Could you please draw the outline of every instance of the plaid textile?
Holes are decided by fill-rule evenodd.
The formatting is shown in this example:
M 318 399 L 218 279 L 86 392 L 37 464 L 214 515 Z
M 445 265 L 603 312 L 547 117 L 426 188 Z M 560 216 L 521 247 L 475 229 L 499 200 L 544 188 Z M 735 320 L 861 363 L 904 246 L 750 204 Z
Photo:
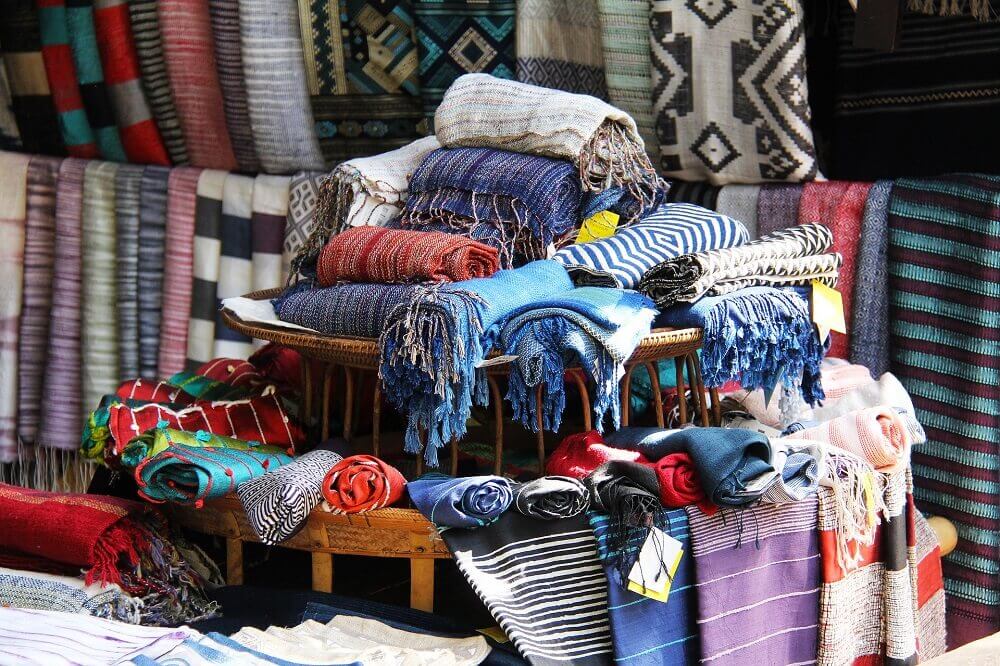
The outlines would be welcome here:
M 317 275 L 320 285 L 329 286 L 342 281 L 388 283 L 423 281 L 449 282 L 488 277 L 500 268 L 497 250 L 481 243 L 458 236 L 436 232 L 421 232 L 368 227 L 355 227 L 333 237 L 324 248 L 319 258 Z
M 193 258 L 197 189 L 201 170 L 192 168 L 173 168 L 168 177 L 167 201 L 166 238 L 164 248 L 164 266 L 161 320 L 157 376 L 169 376 L 184 369 L 187 350 L 188 323 L 191 306 L 193 279 Z
M 597 0 L 518 0 L 516 33 L 517 79 L 521 82 L 571 92 L 591 95 L 603 99 L 608 98 L 601 47 Z
M 209 7 L 216 60 L 227 125 L 234 153 L 241 171 L 254 172 L 261 170 L 255 149 L 248 108 L 248 102 L 241 46 L 239 0 L 209 0 Z
M 949 647 L 955 647 L 994 632 L 1000 627 L 1000 558 L 994 537 L 1000 529 L 1000 491 L 994 482 L 1000 472 L 1000 457 L 996 446 L 1000 425 L 992 405 L 996 395 L 998 365 L 994 352 L 998 335 L 998 308 L 995 295 L 998 231 L 994 222 L 1000 202 L 1000 178 L 995 176 L 961 175 L 929 180 L 898 179 L 892 189 L 889 219 L 889 265 L 893 356 L 891 369 L 911 394 L 918 418 L 929 440 L 912 454 L 916 503 L 925 511 L 949 518 L 960 534 L 957 548 L 944 561 L 945 586 L 948 593 Z
M 217 295 L 221 250 L 221 224 L 223 189 L 228 173 L 216 170 L 204 170 L 199 175 L 196 189 L 193 252 L 193 281 L 190 302 L 191 306 L 187 337 L 187 365 L 193 368 L 213 358 L 216 319 L 218 307 Z
M 355 455 L 336 462 L 325 475 L 321 485 L 327 508 L 335 513 L 351 514 L 364 512 L 393 505 L 401 499 L 406 485 L 406 480 L 396 468 L 373 456 L 363 455 Z

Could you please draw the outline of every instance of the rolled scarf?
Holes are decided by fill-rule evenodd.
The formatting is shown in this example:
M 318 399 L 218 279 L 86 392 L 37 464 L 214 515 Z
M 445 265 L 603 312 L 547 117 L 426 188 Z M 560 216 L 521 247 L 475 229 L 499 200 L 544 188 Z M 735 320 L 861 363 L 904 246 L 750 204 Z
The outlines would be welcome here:
M 119 339 L 118 362 L 118 377 L 139 377 L 139 322 L 138 297 L 140 192 L 144 167 L 130 164 L 119 167 L 115 177 L 114 205 L 115 209 L 116 255 L 117 322 Z
M 649 464 L 649 460 L 638 451 L 604 445 L 601 434 L 596 431 L 590 431 L 567 436 L 548 457 L 545 470 L 546 474 L 581 479 L 589 475 L 604 464 L 612 461 L 631 462 Z
M 175 168 L 170 171 L 167 190 L 167 210 L 162 302 L 162 315 L 158 356 L 158 376 L 169 376 L 183 369 L 186 360 L 189 315 L 191 308 L 193 277 L 193 249 L 195 225 L 195 206 L 198 181 L 201 171 L 193 168 Z
M 791 441 L 787 438 L 771 440 L 772 456 L 771 465 L 779 474 L 775 483 L 768 488 L 761 498 L 763 503 L 779 503 L 800 501 L 808 496 L 817 494 L 820 478 L 826 471 L 826 448 L 823 443 L 804 440 L 800 441 Z
M 631 544 L 644 542 L 652 526 L 664 527 L 658 523 L 663 513 L 659 495 L 657 476 L 651 467 L 637 463 L 623 462 L 610 462 L 601 466 L 585 479 L 594 509 L 609 515 L 607 548 L 610 557 L 617 559 L 616 565 L 623 581 L 638 556 L 637 551 L 627 556 Z
M 440 527 L 465 528 L 482 527 L 496 521 L 513 501 L 513 491 L 510 482 L 506 478 L 495 476 L 480 476 L 456 478 L 432 472 L 409 483 L 407 487 L 410 498 L 416 508 L 431 522 Z
M 293 204 L 292 215 L 302 219 L 304 240 L 291 261 L 293 275 L 312 265 L 331 236 L 341 232 L 352 226 L 383 226 L 398 217 L 408 196 L 410 178 L 430 152 L 441 147 L 434 135 L 420 139 L 398 149 L 370 157 L 353 159 L 341 164 L 318 183 L 318 193 L 313 193 L 309 181 L 304 181 L 298 211 Z M 316 208 L 311 214 L 305 210 L 311 204 Z
M 30 156 L 24 154 L 12 153 L 0 153 L 0 173 L 5 174 L 0 184 L 0 282 L 4 287 L 0 292 L 0 462 L 11 462 L 16 458 L 18 445 L 17 432 L 18 397 L 18 339 L 22 309 L 22 291 L 25 239 L 25 226 L 27 214 L 27 182 Z
M 452 282 L 489 277 L 499 269 L 498 253 L 496 249 L 469 239 L 438 232 L 423 232 L 367 227 L 351 228 L 332 238 L 321 252 L 317 268 L 318 281 L 323 286 L 330 286 L 342 281 L 359 282 L 390 283 L 421 281 Z
M 253 192 L 251 220 L 252 232 L 252 252 L 251 257 L 253 274 L 251 284 L 254 291 L 277 288 L 285 284 L 286 278 L 282 266 L 282 250 L 288 209 L 290 178 L 285 176 L 258 175 L 255 179 Z
M 436 224 L 484 241 L 484 236 L 476 234 L 480 227 L 490 230 L 498 239 L 503 267 L 511 267 L 516 256 L 521 255 L 530 260 L 544 258 L 548 246 L 574 229 L 579 221 L 580 188 L 573 165 L 567 161 L 489 148 L 438 149 L 427 156 L 413 175 L 401 222 L 404 227 L 419 229 Z
M 203 506 L 205 500 L 223 497 L 233 492 L 241 484 L 292 462 L 293 458 L 284 453 L 261 451 L 255 449 L 241 450 L 233 448 L 195 447 L 175 444 L 144 461 L 134 470 L 140 496 L 152 502 L 170 502 L 183 505 Z
M 882 406 L 868 408 L 852 413 L 845 414 L 812 428 L 803 429 L 787 436 L 791 439 L 801 439 L 824 442 L 833 447 L 847 451 L 865 460 L 878 471 L 889 474 L 908 466 L 911 444 L 909 429 L 906 423 L 895 409 Z
M 560 476 L 546 476 L 515 486 L 513 497 L 514 508 L 523 515 L 543 520 L 554 520 L 573 517 L 587 510 L 590 503 L 589 492 L 586 486 L 576 478 Z
M 833 400 L 825 400 L 822 406 L 814 407 L 812 414 L 812 421 L 822 423 L 863 409 L 880 406 L 889 406 L 894 408 L 907 426 L 910 436 L 912 446 L 919 446 L 927 441 L 926 433 L 915 417 L 914 405 L 907 391 L 896 377 L 890 373 L 885 373 L 876 381 L 869 382 Z
M 831 231 L 822 225 L 814 224 L 781 230 L 740 247 L 684 255 L 657 265 L 643 276 L 639 288 L 663 308 L 680 301 L 692 302 L 706 295 L 722 295 L 748 286 L 763 285 L 780 286 L 808 284 L 815 279 L 831 287 L 836 286 L 840 257 L 835 254 L 825 254 L 832 244 Z
M 432 466 L 437 464 L 437 450 L 450 440 L 464 436 L 473 401 L 481 405 L 488 404 L 489 395 L 484 372 L 476 368 L 495 344 L 502 322 L 524 308 L 573 288 L 566 270 L 553 261 L 537 261 L 517 269 L 499 271 L 493 277 L 446 284 L 429 288 L 423 287 L 407 306 L 394 310 L 381 338 L 380 374 L 390 403 L 409 416 L 403 445 L 408 453 L 421 451 L 420 428 L 426 432 L 425 460 Z
M 389 315 L 399 306 L 408 306 L 417 295 L 419 288 L 413 285 L 399 285 L 350 283 L 319 289 L 312 289 L 304 282 L 287 289 L 274 303 L 275 312 L 280 320 L 311 329 L 323 334 L 340 337 L 367 338 L 378 338 L 389 322 Z
M 791 290 L 781 290 L 768 287 L 752 287 L 718 297 L 706 297 L 694 303 L 676 305 L 666 310 L 655 322 L 656 326 L 697 327 L 703 329 L 703 345 L 700 357 L 704 382 L 707 387 L 719 387 L 730 381 L 737 381 L 746 389 L 773 388 L 780 379 L 791 390 L 798 390 L 805 401 L 811 405 L 824 397 L 821 382 L 820 364 L 825 351 L 817 338 L 806 299 Z
M 240 29 L 239 0 L 209 0 L 209 7 L 216 60 L 225 113 L 226 122 L 235 155 L 241 171 L 253 173 L 261 170 L 255 148 L 248 107 L 248 100 L 243 62 Z
M 273 545 L 287 540 L 296 534 L 305 524 L 310 513 L 322 500 L 323 479 L 329 469 L 341 461 L 342 457 L 339 453 L 329 450 L 317 449 L 294 459 L 291 463 L 240 484 L 237 488 L 237 494 L 246 513 L 248 522 L 264 544 Z
M 691 457 L 685 452 L 667 454 L 652 464 L 659 484 L 659 492 L 660 500 L 663 506 L 673 508 L 678 508 L 690 505 L 697 505 L 705 514 L 711 515 L 719 509 L 708 500 Z
M 467 74 L 458 78 L 448 89 L 435 114 L 435 133 L 444 146 L 499 148 L 535 155 L 542 155 L 572 161 L 583 190 L 599 193 L 611 187 L 624 188 L 631 203 L 623 211 L 626 224 L 633 222 L 660 204 L 666 185 L 658 176 L 645 150 L 633 119 L 624 112 L 593 97 L 564 92 L 501 79 L 485 74 Z
M 651 301 L 636 292 L 596 287 L 582 287 L 545 300 L 535 301 L 527 311 L 512 317 L 504 324 L 500 334 L 500 342 L 505 354 L 516 355 L 511 368 L 507 398 L 513 407 L 515 419 L 535 430 L 539 427 L 538 406 L 533 389 L 543 384 L 541 426 L 546 429 L 558 432 L 566 402 L 564 376 L 569 363 L 576 362 L 596 384 L 593 405 L 596 430 L 603 430 L 604 415 L 610 411 L 613 426 L 618 427 L 620 420 L 619 380 L 625 375 L 624 365 L 642 338 L 647 335 L 656 312 Z
M 165 254 L 168 198 L 168 189 L 170 170 L 160 166 L 150 166 L 143 171 L 139 217 L 138 251 L 139 256 L 138 291 L 139 375 L 145 377 L 156 377 L 158 373 L 158 357 L 162 322 L 165 264 L 168 258 Z
M 613 236 L 589 242 L 568 245 L 555 253 L 552 259 L 564 265 L 577 285 L 613 287 L 632 289 L 636 287 L 645 273 L 660 263 L 687 254 L 739 246 L 749 241 L 750 236 L 742 223 L 731 218 L 695 205 L 680 203 L 669 203 L 661 205 L 649 215 L 634 225 L 618 230 Z
M 405 479 L 397 469 L 376 457 L 367 455 L 356 455 L 344 459 L 335 464 L 326 474 L 322 483 L 322 492 L 329 510 L 339 514 L 349 514 L 360 513 L 393 505 L 400 499 L 407 484 Z
M 283 448 L 261 444 L 255 441 L 248 441 L 211 434 L 203 430 L 191 432 L 164 427 L 157 427 L 135 437 L 127 443 L 121 457 L 122 465 L 128 468 L 135 468 L 147 459 L 154 457 L 171 448 L 181 446 L 193 449 L 202 448 L 220 448 L 241 451 L 254 451 L 261 454 L 275 454 L 288 453 Z

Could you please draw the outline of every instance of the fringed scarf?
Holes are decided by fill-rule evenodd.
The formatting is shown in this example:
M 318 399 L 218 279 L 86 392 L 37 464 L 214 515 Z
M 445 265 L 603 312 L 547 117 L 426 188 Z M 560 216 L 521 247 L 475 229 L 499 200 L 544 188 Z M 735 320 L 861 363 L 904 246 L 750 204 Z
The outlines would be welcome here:
M 305 196 L 312 189 L 307 181 L 299 185 L 306 190 L 300 194 L 300 209 L 292 205 L 292 215 L 303 220 L 301 234 L 304 238 L 291 261 L 291 276 L 312 265 L 331 236 L 353 226 L 382 226 L 397 217 L 408 195 L 410 178 L 430 152 L 441 147 L 435 136 L 430 136 L 413 142 L 399 149 L 371 157 L 354 159 L 340 165 L 319 183 L 319 190 L 315 198 Z M 306 209 L 311 205 L 316 209 L 311 212 Z
M 694 303 L 677 305 L 666 310 L 656 322 L 658 326 L 698 327 L 703 329 L 703 344 L 701 362 L 705 386 L 718 387 L 729 381 L 738 381 L 745 389 L 772 388 L 781 379 L 790 390 L 798 389 L 806 402 L 813 404 L 824 397 L 821 385 L 820 364 L 825 353 L 815 331 L 806 299 L 790 290 L 781 290 L 768 287 L 751 287 L 722 296 L 705 297 Z
M 187 167 L 171 169 L 169 177 L 167 191 L 167 211 L 162 302 L 162 314 L 158 358 L 158 376 L 169 376 L 184 369 L 186 356 L 193 281 L 193 260 L 197 186 L 201 170 Z
M 166 255 L 165 257 L 168 196 L 169 169 L 159 166 L 149 166 L 143 173 L 140 195 L 138 247 L 139 269 L 137 277 L 138 294 L 139 376 L 158 377 L 158 356 L 161 333 Z
M 555 520 L 573 517 L 586 511 L 590 505 L 590 496 L 587 487 L 576 478 L 561 476 L 546 476 L 515 486 L 513 497 L 514 508 L 523 515 L 542 520 Z
M 321 252 L 317 267 L 318 283 L 324 286 L 330 286 L 342 281 L 359 282 L 394 283 L 419 281 L 454 282 L 492 276 L 499 268 L 498 250 L 487 245 L 459 236 L 437 232 L 423 232 L 367 227 L 359 227 L 350 229 L 332 238 Z
M 119 340 L 118 359 L 118 377 L 139 377 L 139 324 L 138 297 L 140 192 L 144 166 L 128 164 L 119 167 L 115 177 L 115 191 L 114 195 L 116 243 L 115 252 L 115 271 L 117 295 L 117 320 Z
M 507 479 L 497 476 L 452 477 L 437 473 L 429 473 L 407 484 L 408 494 L 415 507 L 431 522 L 440 527 L 451 528 L 481 528 L 494 522 L 510 507 L 513 497 L 512 485 Z
M 329 336 L 377 339 L 390 321 L 389 316 L 399 307 L 407 307 L 420 289 L 413 285 L 402 285 L 347 283 L 321 289 L 312 289 L 307 282 L 301 282 L 286 290 L 274 303 L 274 310 L 280 320 L 316 331 Z
M 566 401 L 564 375 L 570 364 L 579 364 L 596 385 L 593 401 L 596 430 L 602 431 L 604 416 L 610 410 L 613 427 L 617 428 L 620 421 L 619 381 L 625 374 L 624 362 L 631 356 L 639 342 L 648 332 L 656 311 L 651 301 L 636 292 L 596 287 L 583 287 L 531 305 L 531 309 L 506 321 L 500 333 L 500 344 L 505 354 L 517 356 L 511 368 L 507 398 L 512 404 L 515 419 L 537 431 L 539 423 L 534 389 L 543 384 L 541 424 L 546 429 L 558 432 Z
M 833 241 L 830 229 L 817 223 L 781 230 L 740 247 L 688 254 L 660 263 L 646 272 L 639 284 L 640 290 L 649 295 L 662 309 L 680 301 L 692 302 L 707 294 L 717 296 L 750 286 L 777 286 L 806 285 L 816 279 L 831 287 L 836 286 L 841 257 L 835 254 L 822 254 L 829 250 Z
M 127 594 L 116 585 L 87 584 L 82 578 L 5 568 L 0 568 L 0 606 L 7 608 L 33 609 L 94 616 L 139 625 L 142 602 Z
M 477 229 L 481 227 L 494 231 L 500 246 L 502 266 L 511 267 L 519 254 L 529 260 L 545 258 L 547 248 L 578 226 L 581 191 L 573 165 L 567 161 L 489 148 L 455 148 L 436 150 L 425 158 L 411 178 L 409 195 L 401 219 L 402 225 L 419 229 L 439 222 L 447 229 L 479 239 Z
M 435 131 L 443 146 L 487 147 L 570 160 L 577 169 L 580 183 L 584 191 L 601 192 L 612 187 L 624 188 L 631 202 L 624 212 L 625 223 L 635 222 L 660 203 L 667 186 L 658 176 L 646 153 L 634 121 L 626 113 L 592 97 L 557 91 L 501 79 L 485 74 L 466 74 L 455 81 L 447 91 L 435 115 Z
M 797 431 L 788 435 L 788 439 L 800 439 L 824 442 L 837 449 L 845 450 L 863 459 L 878 471 L 884 473 L 892 473 L 908 466 L 911 445 L 909 428 L 894 408 L 883 406 L 863 409 L 834 418 L 815 427 Z
M 0 462 L 12 462 L 17 455 L 18 375 L 18 339 L 23 299 L 22 289 L 24 265 L 25 227 L 27 212 L 27 187 L 29 155 L 3 152 L 0 156 L 0 173 L 4 174 L 0 182 L 0 285 L 4 285 L 0 292 Z
M 401 472 L 394 467 L 374 456 L 357 455 L 345 458 L 330 468 L 322 482 L 322 488 L 327 508 L 334 513 L 345 514 L 360 513 L 393 505 L 401 499 L 407 483 Z
M 408 415 L 404 450 L 416 454 L 422 449 L 419 432 L 422 428 L 426 433 L 425 458 L 430 465 L 436 465 L 438 449 L 454 438 L 464 436 L 473 401 L 484 406 L 489 401 L 484 373 L 476 368 L 493 346 L 503 321 L 520 309 L 570 290 L 573 286 L 565 269 L 553 261 L 538 261 L 517 269 L 500 271 L 490 278 L 448 284 L 431 288 L 423 288 L 409 304 L 394 311 L 381 337 L 380 375 L 389 402 Z

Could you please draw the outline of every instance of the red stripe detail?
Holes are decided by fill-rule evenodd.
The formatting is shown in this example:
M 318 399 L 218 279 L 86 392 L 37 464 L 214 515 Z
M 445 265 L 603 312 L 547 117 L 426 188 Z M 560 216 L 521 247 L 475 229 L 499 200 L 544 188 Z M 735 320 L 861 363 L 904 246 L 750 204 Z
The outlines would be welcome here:
M 109 86 L 141 78 L 131 28 L 127 4 L 118 4 L 108 8 L 94 9 L 94 20 L 105 81 Z
M 149 119 L 127 127 L 119 128 L 123 146 L 131 161 L 139 163 L 164 165 L 169 166 L 171 162 L 164 146 L 160 139 L 158 130 L 153 119 Z

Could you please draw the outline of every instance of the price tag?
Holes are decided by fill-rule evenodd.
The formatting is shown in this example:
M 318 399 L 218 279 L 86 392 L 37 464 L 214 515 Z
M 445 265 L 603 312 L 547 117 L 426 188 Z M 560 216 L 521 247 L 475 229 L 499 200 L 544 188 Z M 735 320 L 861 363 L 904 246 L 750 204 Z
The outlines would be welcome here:
M 580 244 L 589 242 L 612 236 L 615 232 L 619 221 L 619 215 L 613 212 L 605 210 L 597 213 L 586 220 L 583 224 L 576 239 L 576 243 Z
M 681 542 L 668 535 L 656 527 L 652 527 L 629 574 L 627 589 L 636 593 L 665 603 L 669 596 L 672 580 L 683 555 L 683 547 Z
M 819 331 L 821 342 L 825 340 L 831 330 L 847 334 L 847 329 L 842 296 L 838 291 L 827 286 L 821 282 L 816 280 L 812 281 L 811 300 L 812 319 Z

